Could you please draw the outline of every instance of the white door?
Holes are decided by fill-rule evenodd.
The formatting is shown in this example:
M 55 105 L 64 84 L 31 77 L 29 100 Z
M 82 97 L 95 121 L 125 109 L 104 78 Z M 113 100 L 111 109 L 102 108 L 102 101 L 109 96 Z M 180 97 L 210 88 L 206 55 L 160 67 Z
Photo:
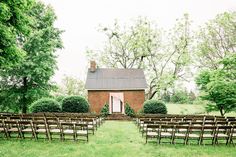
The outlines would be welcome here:
M 112 102 L 113 106 L 112 105 L 113 112 L 121 112 L 121 100 L 119 98 L 115 97 L 113 97 L 113 104 Z

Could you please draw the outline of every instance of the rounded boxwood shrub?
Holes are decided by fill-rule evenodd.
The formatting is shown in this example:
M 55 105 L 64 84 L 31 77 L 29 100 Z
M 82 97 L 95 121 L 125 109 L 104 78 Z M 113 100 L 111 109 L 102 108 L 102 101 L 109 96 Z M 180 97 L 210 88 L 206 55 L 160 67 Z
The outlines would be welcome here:
M 100 113 L 101 116 L 106 117 L 109 115 L 109 107 L 108 103 L 105 103 L 105 104 L 101 110 Z
M 125 114 L 131 117 L 134 117 L 135 116 L 135 112 L 134 111 L 127 102 L 125 105 Z
M 86 99 L 80 96 L 71 96 L 64 98 L 62 101 L 62 111 L 65 112 L 72 112 L 83 113 L 87 113 L 89 110 L 89 105 Z
M 146 114 L 167 114 L 167 110 L 166 106 L 162 101 L 154 100 L 148 100 L 144 102 L 144 107 L 143 107 L 145 115 Z
M 30 111 L 34 113 L 39 112 L 61 112 L 60 104 L 55 100 L 51 98 L 42 98 L 38 100 L 31 104 L 30 109 Z

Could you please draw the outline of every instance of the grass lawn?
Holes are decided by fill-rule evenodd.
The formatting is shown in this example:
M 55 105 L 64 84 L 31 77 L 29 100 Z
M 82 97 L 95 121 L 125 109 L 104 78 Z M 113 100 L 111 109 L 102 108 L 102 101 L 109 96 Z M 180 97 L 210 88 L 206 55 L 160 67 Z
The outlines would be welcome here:
M 28 139 L 24 140 L 10 139 L 11 140 L 0 139 L 0 157 L 24 157 L 43 157 L 47 156 L 54 157 L 64 157 L 66 156 L 71 157 L 75 156 L 80 157 L 166 157 L 170 156 L 189 157 L 214 157 L 236 157 L 236 148 L 232 146 L 219 145 L 214 147 L 210 145 L 205 146 L 191 145 L 186 146 L 179 144 L 175 145 L 165 144 L 157 145 L 151 142 L 145 145 L 145 139 L 141 137 L 141 135 L 133 122 L 111 121 L 106 121 L 95 133 L 95 135 L 89 135 L 89 143 L 81 142 L 77 142 L 69 141 L 61 142 L 57 140 L 50 142 L 42 140 L 36 141 Z
M 194 104 L 177 104 L 167 103 L 166 106 L 167 106 L 168 114 L 207 114 L 205 110 L 205 106 L 201 104 L 198 105 Z M 236 118 L 236 112 L 229 112 L 231 113 L 226 113 L 225 117 L 226 116 L 235 116 Z M 218 111 L 213 111 L 215 112 L 211 112 L 208 114 L 213 115 L 220 115 L 220 112 Z

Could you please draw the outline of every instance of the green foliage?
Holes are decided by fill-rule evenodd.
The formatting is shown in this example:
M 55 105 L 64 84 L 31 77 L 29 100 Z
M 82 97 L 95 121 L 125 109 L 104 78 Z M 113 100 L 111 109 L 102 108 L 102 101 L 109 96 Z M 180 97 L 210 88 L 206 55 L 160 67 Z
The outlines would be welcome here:
M 177 91 L 172 95 L 170 99 L 171 99 L 170 101 L 174 103 L 178 103 L 182 104 L 187 103 L 192 103 L 195 98 L 195 97 L 194 93 L 191 93 L 191 96 L 187 91 L 179 90 Z
M 57 19 L 51 7 L 46 6 L 40 2 L 38 2 L 33 4 L 31 8 L 26 14 L 32 19 L 31 22 L 30 29 L 32 30 L 28 35 L 23 37 L 19 35 L 19 44 L 25 52 L 27 52 L 23 60 L 22 60 L 15 65 L 4 69 L 0 69 L 0 90 L 1 88 L 0 97 L 3 97 L 4 106 L 12 107 L 16 108 L 13 110 L 20 110 L 24 113 L 27 112 L 29 105 L 36 100 L 42 97 L 48 97 L 50 91 L 54 90 L 54 85 L 50 82 L 50 78 L 54 75 L 54 72 L 56 68 L 56 57 L 55 52 L 58 48 L 62 48 L 62 42 L 60 36 L 62 32 L 58 29 L 54 27 L 54 21 Z M 27 2 L 27 0 L 19 0 L 19 4 L 23 4 L 23 2 Z M 18 4 L 18 1 L 13 1 Z M 24 14 L 20 15 L 24 17 Z M 10 1 L 8 1 L 12 3 L 14 2 Z
M 61 94 L 64 95 L 79 95 L 85 97 L 86 97 L 86 93 L 87 93 L 84 87 L 85 87 L 85 86 L 84 82 L 75 77 L 68 76 L 64 76 L 62 80 L 62 84 L 60 84 L 58 90 L 56 92 Z
M 142 107 L 138 112 L 137 114 L 141 115 L 144 114 L 144 109 Z
M 41 112 L 61 112 L 61 109 L 59 103 L 55 100 L 51 98 L 42 98 L 38 100 L 31 104 L 30 109 L 30 111 L 34 113 Z
M 236 38 L 235 34 L 236 16 L 236 12 L 223 12 L 225 13 L 218 14 L 215 19 L 209 21 L 202 27 L 201 27 L 196 36 L 196 41 L 197 45 L 196 52 L 196 60 L 199 67 L 202 68 L 211 70 L 214 69 L 218 69 L 220 66 L 219 61 L 223 59 L 223 58 L 235 53 L 235 44 Z
M 167 109 L 166 105 L 162 102 L 157 100 L 151 99 L 153 100 L 148 100 L 144 102 L 144 107 L 143 107 L 145 115 L 146 114 L 167 114 Z
M 171 100 L 171 96 L 169 92 L 164 92 L 161 96 L 161 100 L 163 100 L 165 102 L 170 102 Z
M 224 59 L 220 62 L 221 64 L 220 68 L 216 70 L 206 71 L 201 72 L 196 79 L 196 81 L 198 85 L 202 91 L 202 98 L 206 100 L 208 100 L 212 102 L 208 107 L 207 111 L 218 109 L 220 112 L 222 116 L 226 113 L 231 112 L 229 111 L 235 110 L 236 106 L 236 82 L 235 78 L 236 74 L 236 54 L 235 54 L 230 57 L 228 57 Z M 216 104 L 214 108 L 212 104 Z M 205 75 L 207 75 L 207 80 L 205 76 Z
M 54 97 L 57 102 L 59 102 L 60 106 L 62 106 L 62 103 L 63 99 L 67 96 L 61 95 L 56 96 Z
M 103 117 L 107 117 L 109 114 L 109 107 L 108 103 L 105 103 L 105 104 L 102 109 L 101 108 L 100 115 L 102 115 Z
M 64 98 L 62 102 L 62 111 L 65 112 L 71 112 L 86 113 L 89 111 L 89 105 L 86 99 L 80 96 L 69 96 L 65 98 Z
M 134 117 L 135 116 L 135 112 L 134 111 L 127 102 L 125 105 L 125 114 L 131 117 Z
M 32 8 L 35 2 L 35 0 L 16 0 L 18 1 L 10 0 L 3 0 L 5 1 L 0 1 L 0 69 L 4 69 L 14 65 L 23 59 L 23 58 L 26 54 L 26 53 L 18 43 L 19 41 L 19 37 L 26 37 L 29 33 L 31 31 L 30 25 L 32 21 L 30 20 L 32 20 L 28 13 Z

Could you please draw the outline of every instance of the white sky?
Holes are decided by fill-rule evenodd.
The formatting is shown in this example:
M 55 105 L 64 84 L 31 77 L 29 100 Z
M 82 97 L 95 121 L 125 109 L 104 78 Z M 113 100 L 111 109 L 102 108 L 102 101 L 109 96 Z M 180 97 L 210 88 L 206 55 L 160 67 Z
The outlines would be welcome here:
M 236 0 L 42 0 L 45 4 L 49 4 L 53 7 L 58 18 L 55 24 L 58 28 L 65 30 L 62 36 L 64 45 L 64 49 L 58 51 L 58 69 L 53 79 L 55 81 L 59 83 L 64 75 L 73 76 L 85 80 L 87 68 L 89 63 L 85 55 L 85 52 L 87 48 L 94 50 L 102 49 L 104 42 L 104 37 L 102 33 L 98 31 L 99 25 L 106 26 L 112 25 L 116 19 L 122 23 L 129 23 L 129 21 L 140 16 L 144 16 L 151 20 L 156 22 L 162 28 L 171 27 L 175 24 L 175 20 L 182 17 L 184 13 L 189 13 L 190 18 L 193 22 L 194 27 L 201 25 L 210 19 L 214 18 L 216 14 L 226 11 L 236 11 Z

